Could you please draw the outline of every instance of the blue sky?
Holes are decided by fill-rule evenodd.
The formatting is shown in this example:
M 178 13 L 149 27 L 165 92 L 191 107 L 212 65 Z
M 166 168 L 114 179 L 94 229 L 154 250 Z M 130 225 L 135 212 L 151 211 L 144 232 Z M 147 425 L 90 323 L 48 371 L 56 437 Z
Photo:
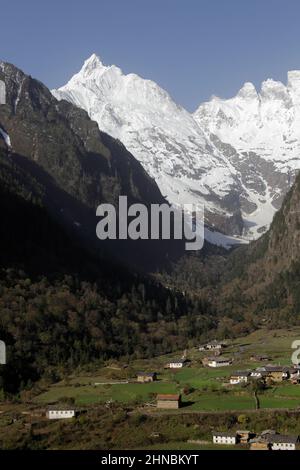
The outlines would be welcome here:
M 53 0 L 46 2 L 39 0 L 0 0 L 1 12 L 0 35 L 0 58 L 13 63 L 51 87 L 62 85 L 80 68 L 84 60 L 95 51 L 106 64 L 117 64 L 127 73 L 134 72 L 146 78 L 153 79 L 170 92 L 175 100 L 190 110 L 194 110 L 200 102 L 209 99 L 212 94 L 225 97 L 233 96 L 245 81 L 253 81 L 258 87 L 262 80 L 270 77 L 285 82 L 287 70 L 300 69 L 300 0 L 71 0 Z

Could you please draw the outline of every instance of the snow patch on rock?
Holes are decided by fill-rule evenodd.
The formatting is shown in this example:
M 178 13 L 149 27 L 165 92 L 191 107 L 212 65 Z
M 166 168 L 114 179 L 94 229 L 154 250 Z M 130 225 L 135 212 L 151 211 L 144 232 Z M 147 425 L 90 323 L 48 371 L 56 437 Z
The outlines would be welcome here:
M 11 149 L 12 145 L 11 147 L 11 140 L 8 134 L 0 127 L 0 136 L 2 137 L 6 144 L 9 149 Z

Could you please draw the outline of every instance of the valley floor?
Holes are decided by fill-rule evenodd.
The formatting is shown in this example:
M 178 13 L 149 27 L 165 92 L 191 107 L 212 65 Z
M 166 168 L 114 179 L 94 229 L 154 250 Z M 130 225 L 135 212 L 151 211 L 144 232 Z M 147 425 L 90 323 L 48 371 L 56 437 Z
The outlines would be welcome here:
M 128 364 L 110 361 L 98 370 L 75 372 L 57 383 L 47 386 L 41 382 L 39 392 L 23 393 L 19 403 L 1 403 L 0 408 L 0 448 L 24 448 L 125 449 L 139 448 L 146 449 L 221 449 L 222 446 L 212 446 L 211 430 L 232 431 L 242 428 L 249 428 L 255 432 L 270 428 L 286 434 L 300 434 L 300 386 L 287 381 L 271 385 L 258 393 L 259 410 L 251 386 L 229 385 L 229 378 L 232 372 L 237 370 L 254 369 L 263 364 L 250 359 L 253 355 L 267 354 L 272 364 L 291 365 L 292 342 L 300 337 L 300 328 L 290 330 L 273 330 L 262 329 L 242 338 L 230 341 L 224 351 L 224 356 L 233 358 L 233 364 L 227 367 L 215 368 L 203 367 L 202 360 L 207 353 L 199 352 L 196 348 L 186 351 L 191 365 L 176 371 L 163 368 L 174 356 L 168 355 L 148 360 L 136 360 Z M 69 403 L 69 407 L 80 411 L 79 416 L 70 420 L 50 421 L 44 415 L 49 404 Z M 157 393 L 181 393 L 183 405 L 177 410 L 163 410 L 155 408 Z M 156 371 L 159 380 L 149 383 L 136 383 L 137 371 Z M 240 445 L 234 449 L 244 449 Z

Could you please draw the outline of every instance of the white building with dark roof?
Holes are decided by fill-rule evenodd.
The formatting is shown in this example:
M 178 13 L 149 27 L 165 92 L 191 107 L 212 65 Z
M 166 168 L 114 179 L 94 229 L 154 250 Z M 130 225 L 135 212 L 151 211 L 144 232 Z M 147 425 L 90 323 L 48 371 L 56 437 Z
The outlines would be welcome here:
M 248 383 L 249 378 L 251 373 L 250 371 L 237 371 L 233 373 L 230 378 L 230 384 L 232 385 L 236 385 L 241 384 Z
M 181 368 L 185 366 L 190 362 L 189 360 L 185 358 L 180 358 L 182 359 L 177 359 L 171 360 L 169 364 L 168 365 L 169 368 Z
M 225 445 L 233 445 L 237 444 L 237 437 L 236 433 L 224 432 L 213 432 L 213 442 L 214 444 Z
M 210 367 L 215 368 L 219 367 L 230 366 L 232 363 L 232 359 L 228 358 L 220 357 L 213 357 L 207 359 L 207 365 Z
M 74 408 L 65 407 L 61 406 L 57 406 L 51 407 L 47 410 L 46 415 L 48 419 L 70 419 L 76 416 L 76 412 Z
M 271 441 L 271 446 L 272 450 L 284 450 L 284 451 L 288 450 L 288 451 L 292 450 L 296 450 L 296 445 L 299 441 L 299 436 L 292 436 L 277 434 L 272 436 Z

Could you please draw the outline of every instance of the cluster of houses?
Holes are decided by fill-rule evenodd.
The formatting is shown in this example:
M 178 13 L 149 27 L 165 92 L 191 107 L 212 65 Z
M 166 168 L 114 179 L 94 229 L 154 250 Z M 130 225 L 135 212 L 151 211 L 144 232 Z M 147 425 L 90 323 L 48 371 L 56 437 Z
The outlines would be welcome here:
M 198 351 L 209 351 L 213 354 L 211 357 L 207 357 L 202 360 L 203 366 L 214 367 L 212 368 L 219 367 L 228 366 L 232 364 L 232 358 L 220 357 L 222 349 L 226 347 L 226 344 L 223 342 L 219 342 L 215 340 L 210 342 L 203 345 L 199 346 Z M 179 369 L 184 367 L 188 365 L 191 361 L 187 358 L 185 354 L 179 359 L 175 359 L 166 364 L 164 368 L 173 369 Z
M 201 352 L 209 351 L 212 355 L 208 357 L 203 358 L 202 362 L 203 366 L 215 368 L 222 367 L 230 366 L 233 362 L 231 358 L 221 356 L 222 351 L 227 345 L 226 343 L 221 341 L 214 340 L 207 343 L 199 346 L 198 349 Z
M 246 430 L 239 430 L 234 433 L 228 432 L 213 432 L 213 443 L 221 445 L 237 445 L 235 444 L 249 445 L 251 450 L 296 450 L 296 446 L 299 442 L 299 436 L 282 435 L 273 430 L 268 430 L 264 431 L 259 434 Z
M 289 367 L 277 365 L 267 365 L 265 366 L 259 367 L 254 370 L 238 371 L 234 372 L 230 377 L 230 385 L 238 385 L 245 384 L 253 380 L 257 380 L 259 379 L 265 381 L 266 383 L 271 382 L 276 383 L 281 382 L 285 380 L 290 380 L 294 384 L 300 384 L 300 366 L 293 366 Z

